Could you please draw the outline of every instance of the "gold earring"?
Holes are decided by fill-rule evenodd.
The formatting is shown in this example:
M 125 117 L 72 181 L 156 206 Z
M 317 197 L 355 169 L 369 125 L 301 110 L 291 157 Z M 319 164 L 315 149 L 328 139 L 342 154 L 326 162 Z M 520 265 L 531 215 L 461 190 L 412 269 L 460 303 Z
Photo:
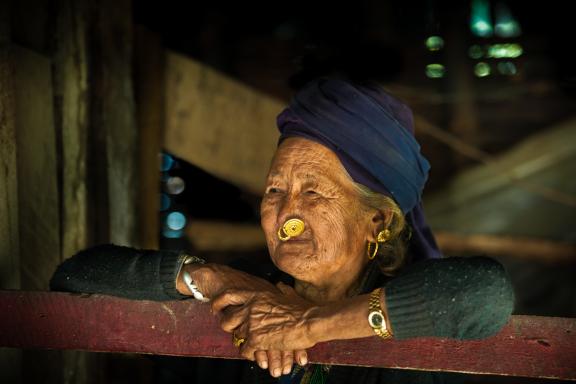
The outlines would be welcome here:
M 379 243 L 383 243 L 389 240 L 391 236 L 391 233 L 389 229 L 384 229 L 378 233 L 377 240 Z
M 367 252 L 369 260 L 371 260 L 375 258 L 376 257 L 379 246 L 380 243 L 384 243 L 390 239 L 391 235 L 391 233 L 389 229 L 385 229 L 381 231 L 380 231 L 377 236 L 377 242 L 375 243 L 368 242 Z M 375 250 L 371 251 L 372 244 L 375 244 L 374 249 Z
M 375 243 L 368 242 L 367 251 L 369 261 L 370 260 L 374 259 L 377 253 L 379 246 L 377 242 Z M 371 250 L 372 244 L 375 244 L 375 247 L 373 253 Z

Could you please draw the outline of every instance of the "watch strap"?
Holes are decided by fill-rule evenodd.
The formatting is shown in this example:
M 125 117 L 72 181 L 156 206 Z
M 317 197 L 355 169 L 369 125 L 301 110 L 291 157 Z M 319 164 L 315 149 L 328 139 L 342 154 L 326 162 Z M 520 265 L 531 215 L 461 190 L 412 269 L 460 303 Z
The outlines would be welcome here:
M 382 288 L 378 288 L 371 293 L 369 301 L 369 323 L 376 335 L 382 338 L 387 339 L 393 337 L 389 330 L 388 321 L 381 306 L 381 301 L 380 299 Z M 379 316 L 377 315 L 381 316 L 382 322 L 381 326 L 376 326 L 371 319 L 375 316 Z

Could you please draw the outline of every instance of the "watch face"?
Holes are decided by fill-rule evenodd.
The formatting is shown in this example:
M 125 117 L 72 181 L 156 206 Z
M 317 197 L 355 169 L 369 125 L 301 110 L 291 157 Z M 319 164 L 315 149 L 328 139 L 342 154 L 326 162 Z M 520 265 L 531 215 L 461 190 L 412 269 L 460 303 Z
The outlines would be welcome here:
M 384 318 L 382 314 L 378 311 L 374 311 L 369 314 L 368 320 L 371 327 L 376 328 L 382 328 L 382 327 L 384 323 Z

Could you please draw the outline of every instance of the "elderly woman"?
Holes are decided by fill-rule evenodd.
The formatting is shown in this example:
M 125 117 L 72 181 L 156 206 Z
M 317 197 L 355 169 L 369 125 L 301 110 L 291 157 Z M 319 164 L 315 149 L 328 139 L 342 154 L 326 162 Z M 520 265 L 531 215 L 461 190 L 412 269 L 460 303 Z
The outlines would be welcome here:
M 50 283 L 53 290 L 112 294 L 137 299 L 167 300 L 193 297 L 205 301 L 209 300 L 225 331 L 230 332 L 241 355 L 283 382 L 292 383 L 342 382 L 377 383 L 395 380 L 425 382 L 433 379 L 433 374 L 372 368 L 307 365 L 306 349 L 324 341 L 370 337 L 403 339 L 426 336 L 472 339 L 491 336 L 505 324 L 512 311 L 513 293 L 507 276 L 501 265 L 487 258 L 441 258 L 422 213 L 420 198 L 430 168 L 414 138 L 412 117 L 408 108 L 376 86 L 353 84 L 342 79 L 322 78 L 308 84 L 295 95 L 292 104 L 277 117 L 281 138 L 269 172 L 261 205 L 261 222 L 273 266 L 253 265 L 245 261 L 233 267 L 209 263 L 197 257 L 170 251 L 143 251 L 110 245 L 95 247 L 77 254 L 59 267 Z M 217 383 L 224 374 L 229 382 L 264 382 L 267 378 L 253 364 L 214 360 L 206 360 L 197 364 L 197 376 Z

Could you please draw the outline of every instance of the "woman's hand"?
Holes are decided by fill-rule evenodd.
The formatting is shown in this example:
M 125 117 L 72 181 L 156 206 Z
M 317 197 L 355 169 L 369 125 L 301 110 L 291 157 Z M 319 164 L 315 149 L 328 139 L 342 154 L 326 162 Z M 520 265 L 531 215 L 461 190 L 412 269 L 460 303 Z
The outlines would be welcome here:
M 216 264 L 193 264 L 184 266 L 181 272 L 188 271 L 191 275 L 195 283 L 204 296 L 210 298 L 219 297 L 217 307 L 219 313 L 221 309 L 227 308 L 226 313 L 234 321 L 240 320 L 240 314 L 234 315 L 240 308 L 241 299 L 263 294 L 274 295 L 279 295 L 283 292 L 272 284 L 265 280 L 224 265 Z M 289 373 L 295 360 L 302 365 L 307 364 L 307 356 L 305 350 L 293 351 L 269 350 L 265 351 L 261 350 L 257 351 L 246 352 L 246 345 L 240 351 L 242 355 L 251 360 L 256 360 L 261 368 L 268 369 L 273 376 L 280 376 L 281 372 Z M 190 294 L 180 275 L 177 280 L 177 290 L 184 294 Z M 227 303 L 230 298 L 235 304 Z M 239 305 L 235 308 L 229 307 L 231 305 Z M 302 300 L 294 292 L 295 297 Z M 221 295 L 222 291 L 227 293 Z M 233 329 L 227 331 L 233 332 Z
M 190 294 L 190 293 L 181 276 L 182 272 L 188 271 L 200 291 L 206 297 L 211 299 L 219 295 L 225 290 L 240 290 L 262 292 L 281 292 L 273 284 L 263 279 L 221 264 L 208 263 L 206 264 L 194 264 L 184 265 L 176 283 L 178 291 L 184 294 Z
M 317 342 L 311 332 L 311 325 L 315 320 L 318 307 L 313 303 L 302 298 L 289 286 L 279 283 L 277 287 L 279 291 L 271 291 L 257 292 L 253 290 L 231 289 L 226 290 L 212 301 L 213 312 L 222 314 L 221 325 L 224 330 L 246 340 L 240 350 L 241 355 L 250 360 L 256 360 L 260 367 L 269 369 L 272 376 L 278 377 L 282 373 L 286 374 L 290 372 L 293 362 L 297 361 L 301 366 L 307 363 L 306 349 L 314 346 Z

